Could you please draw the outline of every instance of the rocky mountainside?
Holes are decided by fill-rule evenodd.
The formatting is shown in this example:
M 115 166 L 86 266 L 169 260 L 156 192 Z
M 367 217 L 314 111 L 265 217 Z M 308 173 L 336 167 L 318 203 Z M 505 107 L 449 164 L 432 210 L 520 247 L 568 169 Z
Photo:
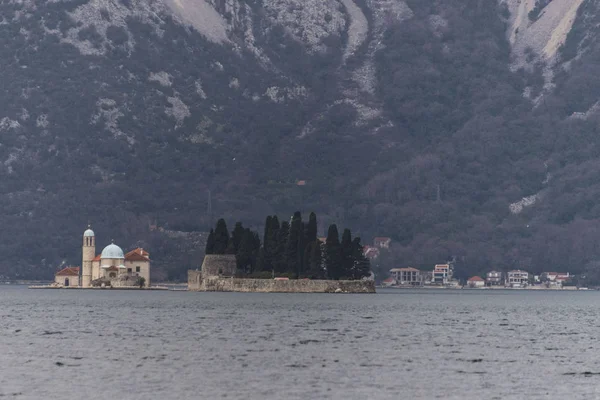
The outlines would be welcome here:
M 287 215 L 297 209 L 318 212 L 323 231 L 330 221 L 353 227 L 367 242 L 374 235 L 391 236 L 395 242 L 389 263 L 425 267 L 454 256 L 460 275 L 479 273 L 492 265 L 496 268 L 563 269 L 578 272 L 595 270 L 600 254 L 595 243 L 599 236 L 598 124 L 600 81 L 597 77 L 599 5 L 593 0 L 288 0 L 8 0 L 0 3 L 0 65 L 2 72 L 0 103 L 0 223 L 6 228 L 2 234 L 0 276 L 48 277 L 62 263 L 78 263 L 81 231 L 91 220 L 102 244 L 113 238 L 123 246 L 146 245 L 165 273 L 184 270 L 199 260 L 188 255 L 186 240 L 205 230 L 218 215 L 259 228 L 267 214 Z

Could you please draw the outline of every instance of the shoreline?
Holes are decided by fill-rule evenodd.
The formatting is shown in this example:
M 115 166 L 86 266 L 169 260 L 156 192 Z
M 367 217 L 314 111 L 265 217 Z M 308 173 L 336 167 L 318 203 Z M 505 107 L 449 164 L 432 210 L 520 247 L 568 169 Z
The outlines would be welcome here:
M 27 287 L 30 289 L 50 289 L 81 290 L 133 290 L 146 291 L 150 290 L 175 291 L 167 287 L 161 286 L 154 286 L 146 288 L 132 287 L 94 287 L 64 286 L 42 285 L 32 285 Z
M 411 290 L 421 289 L 426 290 L 466 290 L 470 291 L 499 290 L 509 290 L 520 291 L 524 290 L 533 291 L 570 291 L 568 292 L 577 291 L 596 291 L 596 288 L 583 288 L 571 287 L 555 288 L 537 287 L 533 286 L 520 288 L 502 287 L 483 287 L 479 288 L 463 287 L 459 286 L 455 287 L 433 286 L 376 286 L 377 289 Z

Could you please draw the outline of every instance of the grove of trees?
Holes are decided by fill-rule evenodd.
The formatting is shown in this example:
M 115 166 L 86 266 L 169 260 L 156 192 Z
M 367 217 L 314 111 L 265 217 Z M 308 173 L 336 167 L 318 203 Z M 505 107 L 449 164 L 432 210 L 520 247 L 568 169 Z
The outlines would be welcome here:
M 363 247 L 359 237 L 352 237 L 350 229 L 344 229 L 341 238 L 336 224 L 330 224 L 325 242 L 318 238 L 317 215 L 311 212 L 308 222 L 303 222 L 301 212 L 295 212 L 290 221 L 280 221 L 276 215 L 266 217 L 262 241 L 258 233 L 243 227 L 242 222 L 237 222 L 232 232 L 229 232 L 224 219 L 219 219 L 215 228 L 211 229 L 206 245 L 205 254 L 231 254 L 236 256 L 238 270 L 241 275 L 258 277 L 285 276 L 292 278 L 331 279 L 336 280 L 343 279 L 358 280 L 370 275 L 370 262 L 363 254 Z

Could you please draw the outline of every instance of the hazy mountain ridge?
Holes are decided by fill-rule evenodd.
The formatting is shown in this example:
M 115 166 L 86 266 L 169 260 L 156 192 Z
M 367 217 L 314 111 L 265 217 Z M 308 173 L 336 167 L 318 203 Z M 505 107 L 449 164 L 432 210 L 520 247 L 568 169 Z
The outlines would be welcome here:
M 576 227 L 592 230 L 600 216 L 591 202 L 597 183 L 587 171 L 595 164 L 599 84 L 592 71 L 595 64 L 598 7 L 593 1 L 569 2 L 550 0 L 535 21 L 528 18 L 535 1 L 489 3 L 477 1 L 302 0 L 85 0 L 2 2 L 0 33 L 3 77 L 0 119 L 0 205 L 0 222 L 15 229 L 3 238 L 10 265 L 0 266 L 0 274 L 48 274 L 63 261 L 78 263 L 79 232 L 90 219 L 102 237 L 160 245 L 161 234 L 147 227 L 157 225 L 180 231 L 200 231 L 209 226 L 208 189 L 212 194 L 212 215 L 240 218 L 257 227 L 266 214 L 316 210 L 324 226 L 333 221 L 352 227 L 364 236 L 389 235 L 395 240 L 394 262 L 419 266 L 456 255 L 465 274 L 478 272 L 489 264 L 537 269 L 548 263 L 551 255 L 574 272 L 600 256 L 591 245 L 573 255 L 574 244 L 553 242 Z M 178 261 L 175 246 L 166 246 L 152 257 Z M 303 188 L 294 185 L 298 178 L 310 182 Z

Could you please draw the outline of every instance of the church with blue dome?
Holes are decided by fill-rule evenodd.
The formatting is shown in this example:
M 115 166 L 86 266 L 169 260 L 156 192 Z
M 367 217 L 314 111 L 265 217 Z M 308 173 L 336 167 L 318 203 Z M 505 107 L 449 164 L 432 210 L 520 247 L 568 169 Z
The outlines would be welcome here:
M 141 248 L 138 248 L 126 253 L 117 245 L 113 242 L 105 247 L 100 254 L 96 255 L 96 237 L 94 232 L 89 226 L 83 235 L 81 278 L 81 287 L 111 286 L 112 287 L 150 287 L 150 257 L 148 252 Z

